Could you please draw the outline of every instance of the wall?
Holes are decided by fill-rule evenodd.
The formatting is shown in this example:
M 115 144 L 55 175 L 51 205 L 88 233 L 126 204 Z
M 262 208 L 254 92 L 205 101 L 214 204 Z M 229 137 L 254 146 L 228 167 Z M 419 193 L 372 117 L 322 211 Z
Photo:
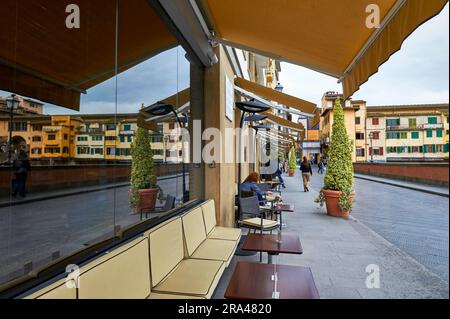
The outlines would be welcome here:
M 59 190 L 63 188 L 71 188 L 87 186 L 100 185 L 118 182 L 128 182 L 130 177 L 131 166 L 126 164 L 122 165 L 88 165 L 66 166 L 33 166 L 27 181 L 27 188 L 31 193 L 40 191 Z M 0 197 L 8 197 L 10 193 L 11 174 L 10 169 L 3 166 L 0 170 Z M 182 168 L 180 164 L 173 164 L 169 165 L 155 165 L 156 175 L 159 176 L 169 175 L 182 172 Z
M 436 163 L 354 163 L 354 169 L 355 173 L 370 175 L 408 181 L 440 186 L 449 186 L 449 163 L 444 163 L 440 164 Z

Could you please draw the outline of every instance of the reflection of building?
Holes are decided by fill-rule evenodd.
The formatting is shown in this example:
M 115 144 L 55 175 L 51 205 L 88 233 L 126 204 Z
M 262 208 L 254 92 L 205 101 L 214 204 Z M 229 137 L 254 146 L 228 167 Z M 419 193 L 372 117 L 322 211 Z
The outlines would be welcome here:
M 440 160 L 449 159 L 448 141 L 449 135 L 448 112 L 448 104 L 412 105 L 382 106 L 366 106 L 366 101 L 356 101 L 348 100 L 344 102 L 340 101 L 344 108 L 345 123 L 347 131 L 353 143 L 353 160 L 358 162 L 363 161 L 407 161 Z M 321 117 L 321 134 L 322 150 L 325 154 L 331 139 L 331 131 L 333 123 L 333 114 L 332 107 L 337 97 L 343 98 L 336 92 L 326 92 L 322 100 L 323 111 Z
M 108 160 L 131 161 L 131 145 L 137 129 L 138 114 L 126 114 L 68 115 L 61 115 L 49 116 L 30 112 L 23 107 L 14 117 L 13 132 L 13 142 L 17 147 L 26 150 L 32 160 L 49 159 L 61 159 Z M 151 132 L 151 144 L 154 154 L 154 160 L 178 163 L 182 161 L 182 145 L 177 122 L 170 121 L 158 124 L 158 132 Z M 9 137 L 9 115 L 3 111 L 0 115 L 0 142 L 7 146 Z M 189 144 L 185 142 L 186 161 L 188 161 Z M 7 148 L 3 148 L 1 162 L 5 161 Z M 21 99 L 21 106 L 29 100 Z M 42 112 L 42 104 L 40 104 L 39 112 Z

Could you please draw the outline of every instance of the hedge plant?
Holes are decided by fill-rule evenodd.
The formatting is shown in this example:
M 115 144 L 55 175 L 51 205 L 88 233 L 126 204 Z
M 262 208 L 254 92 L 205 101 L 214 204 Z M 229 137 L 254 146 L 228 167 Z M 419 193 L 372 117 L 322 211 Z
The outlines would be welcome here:
M 139 189 L 158 188 L 157 183 L 157 176 L 155 175 L 155 171 L 153 159 L 153 152 L 151 148 L 150 137 L 148 130 L 143 128 L 138 127 L 136 133 L 135 137 L 132 143 L 131 148 L 132 161 L 131 176 L 130 207 L 136 208 L 139 202 Z
M 332 133 L 330 146 L 328 150 L 328 155 L 327 168 L 324 180 L 324 185 L 323 189 L 343 192 L 340 202 L 341 209 L 346 210 L 351 210 L 350 195 L 353 190 L 354 184 L 353 166 L 352 155 L 353 144 L 348 135 L 345 125 L 344 116 L 344 112 L 338 97 L 333 108 L 334 120 L 332 128 Z M 319 202 L 323 202 L 323 198 L 319 198 Z
M 289 167 L 291 170 L 295 170 L 297 166 L 297 160 L 295 152 L 295 148 L 293 147 L 292 147 L 289 154 Z

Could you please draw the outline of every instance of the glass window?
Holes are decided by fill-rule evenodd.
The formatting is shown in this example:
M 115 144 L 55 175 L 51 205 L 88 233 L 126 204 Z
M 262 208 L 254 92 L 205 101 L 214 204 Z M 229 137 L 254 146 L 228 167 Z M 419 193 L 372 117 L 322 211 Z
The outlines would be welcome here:
M 403 139 L 407 139 L 408 137 L 408 133 L 406 132 L 400 132 L 400 138 Z
M 417 126 L 417 122 L 416 118 L 410 118 L 408 119 L 409 125 L 410 126 L 408 127 L 413 128 Z
M 358 125 L 359 125 L 361 121 L 360 122 L 360 117 L 355 117 L 355 124 Z
M 411 132 L 411 138 L 414 139 L 419 139 L 419 132 Z
M 400 124 L 400 119 L 398 118 L 394 119 L 387 119 L 386 122 L 386 126 L 399 126 Z
M 372 125 L 377 126 L 375 125 L 379 125 L 379 118 L 372 118 Z
M 433 136 L 433 131 L 431 130 L 427 130 L 426 133 L 427 138 L 432 138 Z
M 52 134 L 48 135 L 47 139 L 50 141 L 55 140 L 56 140 L 56 135 Z
M 441 130 L 437 130 L 436 133 L 437 133 L 437 137 L 443 137 L 443 131 Z
M 40 142 L 42 140 L 41 136 L 33 136 L 32 141 L 35 142 Z
M 437 124 L 437 117 L 428 117 L 428 124 Z

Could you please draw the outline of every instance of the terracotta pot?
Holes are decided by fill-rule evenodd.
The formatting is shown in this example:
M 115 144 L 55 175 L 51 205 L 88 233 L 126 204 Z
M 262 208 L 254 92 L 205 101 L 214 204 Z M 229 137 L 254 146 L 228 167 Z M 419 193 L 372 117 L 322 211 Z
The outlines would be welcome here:
M 157 197 L 159 190 L 158 188 L 154 188 L 150 189 L 142 189 L 138 190 L 139 194 L 139 203 L 135 211 L 136 213 L 140 213 L 142 211 L 151 211 L 155 209 Z
M 339 204 L 339 200 L 342 196 L 342 192 L 338 191 L 321 189 L 325 199 L 327 209 L 327 213 L 329 216 L 338 217 L 349 217 L 350 213 L 349 211 L 344 211 L 340 208 Z M 352 203 L 355 196 L 355 192 L 350 193 L 350 200 Z
M 290 177 L 295 176 L 295 169 L 289 169 L 289 175 Z

